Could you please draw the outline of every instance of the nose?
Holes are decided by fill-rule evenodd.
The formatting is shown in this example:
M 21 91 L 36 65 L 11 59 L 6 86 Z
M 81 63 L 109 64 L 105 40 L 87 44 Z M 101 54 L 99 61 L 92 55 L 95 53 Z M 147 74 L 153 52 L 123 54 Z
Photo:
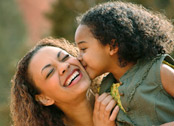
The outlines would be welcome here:
M 69 63 L 65 62 L 61 63 L 58 64 L 59 75 L 62 75 L 69 69 L 70 65 Z
M 78 59 L 79 61 L 83 67 L 87 65 L 86 64 L 83 59 L 83 54 L 79 54 L 77 57 L 77 61 Z
M 81 61 L 82 61 L 82 54 L 79 53 L 77 57 L 78 60 Z

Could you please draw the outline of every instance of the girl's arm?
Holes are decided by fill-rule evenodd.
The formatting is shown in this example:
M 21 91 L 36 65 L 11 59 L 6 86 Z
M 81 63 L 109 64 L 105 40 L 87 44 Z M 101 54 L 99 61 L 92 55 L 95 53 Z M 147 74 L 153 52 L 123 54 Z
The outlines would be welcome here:
M 174 126 L 174 122 L 168 122 L 170 123 L 166 123 L 159 126 Z
M 165 64 L 162 64 L 161 69 L 161 78 L 162 84 L 164 88 L 166 91 L 167 92 L 172 96 L 174 97 L 174 69 L 169 66 Z
M 174 69 L 169 66 L 165 64 L 162 64 L 161 69 L 161 78 L 162 84 L 163 86 L 166 91 L 167 92 L 172 96 L 174 97 Z M 173 126 L 174 124 L 174 122 L 168 122 L 170 123 L 166 123 L 160 126 Z
M 115 120 L 119 110 L 119 107 L 118 106 L 114 106 L 116 105 L 116 101 L 112 98 L 112 96 L 106 93 L 104 93 L 100 96 L 96 95 L 95 99 L 96 98 L 94 107 L 93 118 L 94 126 L 116 126 Z

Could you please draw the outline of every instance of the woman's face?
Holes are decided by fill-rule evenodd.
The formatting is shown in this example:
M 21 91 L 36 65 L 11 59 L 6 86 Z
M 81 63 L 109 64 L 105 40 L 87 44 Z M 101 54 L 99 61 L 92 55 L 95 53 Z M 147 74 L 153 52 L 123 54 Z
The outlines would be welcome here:
M 33 56 L 33 57 L 29 65 L 29 73 L 36 86 L 36 87 L 40 89 L 41 93 L 53 99 L 54 99 L 55 102 L 60 103 L 64 103 L 62 102 L 68 103 L 78 97 L 80 97 L 83 93 L 85 97 L 85 95 L 87 90 L 90 85 L 91 82 L 87 74 L 77 59 L 69 54 L 65 51 L 61 49 L 56 47 L 47 46 L 42 48 Z

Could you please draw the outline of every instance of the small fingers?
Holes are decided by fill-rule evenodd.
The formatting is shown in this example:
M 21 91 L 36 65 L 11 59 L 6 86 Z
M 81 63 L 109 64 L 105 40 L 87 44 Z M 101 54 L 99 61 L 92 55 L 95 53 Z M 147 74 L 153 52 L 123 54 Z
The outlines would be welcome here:
M 100 95 L 97 100 L 99 102 L 103 101 L 108 95 L 108 93 L 104 93 Z
M 97 94 L 95 97 L 95 102 L 94 109 L 93 118 L 94 126 L 115 126 L 115 120 L 119 110 L 118 106 L 116 107 L 113 107 L 116 105 L 116 101 L 112 98 L 112 96 L 107 93 L 103 93 L 103 94 L 99 96 Z M 112 109 L 114 108 L 114 110 Z
M 103 101 L 102 100 L 100 105 L 100 118 L 103 118 L 104 117 L 106 119 L 106 117 L 103 116 L 106 116 L 105 113 L 106 113 L 106 108 L 109 103 L 111 102 L 112 99 L 112 96 L 111 95 L 106 96 L 105 99 L 103 99 Z M 109 117 L 107 116 L 107 117 Z M 108 118 L 107 119 L 108 119 Z
M 106 98 L 108 94 L 107 93 L 103 93 L 103 94 L 99 96 L 98 93 L 95 97 L 95 99 L 94 112 L 93 113 L 95 117 L 97 114 L 100 114 L 100 110 L 101 102 L 104 101 L 102 100 Z
M 100 105 L 102 100 L 106 98 L 104 97 L 107 97 L 108 94 L 107 93 L 103 93 L 103 94 L 99 96 L 100 95 L 96 94 L 95 99 L 95 106 L 94 107 L 96 111 L 99 111 L 100 109 Z
M 114 108 L 116 104 L 116 102 L 113 98 L 108 104 L 105 109 L 105 118 L 106 116 L 109 120 L 109 117 L 111 113 L 111 112 Z
M 109 119 L 110 121 L 114 121 L 116 118 L 119 111 L 119 106 L 117 105 L 112 112 L 112 113 Z
M 94 106 L 93 117 L 97 117 L 96 116 L 98 113 L 100 105 L 98 101 L 97 103 L 97 100 L 99 96 L 97 93 L 95 96 L 95 102 Z

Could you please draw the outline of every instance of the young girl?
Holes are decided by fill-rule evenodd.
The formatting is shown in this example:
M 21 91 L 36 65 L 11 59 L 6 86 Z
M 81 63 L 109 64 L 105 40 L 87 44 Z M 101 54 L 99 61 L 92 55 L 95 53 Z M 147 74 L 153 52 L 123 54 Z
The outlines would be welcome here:
M 75 34 L 75 40 L 80 52 L 79 59 L 91 78 L 92 79 L 104 73 L 109 72 L 109 74 L 104 78 L 100 88 L 99 94 L 106 92 L 110 92 L 112 96 L 116 99 L 117 103 L 120 107 L 120 110 L 116 121 L 117 125 L 134 125 L 143 126 L 160 125 L 165 123 L 174 121 L 174 68 L 173 70 L 174 60 L 164 52 L 170 53 L 174 46 L 174 28 L 171 22 L 166 19 L 166 17 L 160 14 L 156 14 L 142 7 L 131 3 L 117 2 L 110 2 L 98 5 L 92 8 L 78 18 L 79 24 Z M 97 100 L 97 105 L 95 110 L 100 111 L 100 100 Z M 103 95 L 99 97 L 107 97 Z

